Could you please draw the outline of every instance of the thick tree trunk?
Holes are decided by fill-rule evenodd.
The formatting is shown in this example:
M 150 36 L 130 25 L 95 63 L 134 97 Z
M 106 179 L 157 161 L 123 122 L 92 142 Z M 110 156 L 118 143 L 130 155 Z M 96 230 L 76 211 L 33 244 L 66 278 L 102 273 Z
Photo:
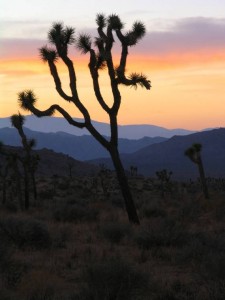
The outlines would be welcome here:
M 140 223 L 134 203 L 128 182 L 123 165 L 122 164 L 119 154 L 118 149 L 114 148 L 115 149 L 110 149 L 110 153 L 116 172 L 118 180 L 122 193 L 125 203 L 125 205 L 128 216 L 130 222 L 136 224 L 140 224 Z

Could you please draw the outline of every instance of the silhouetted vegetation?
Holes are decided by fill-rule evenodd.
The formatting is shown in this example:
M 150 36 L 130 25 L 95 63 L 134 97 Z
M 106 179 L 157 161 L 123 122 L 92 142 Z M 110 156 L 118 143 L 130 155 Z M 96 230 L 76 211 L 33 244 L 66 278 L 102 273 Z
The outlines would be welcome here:
M 181 183 L 175 182 L 170 178 L 173 189 L 162 197 L 157 178 L 129 177 L 131 192 L 135 195 L 141 222 L 140 226 L 131 226 L 127 223 L 123 207 L 117 204 L 123 199 L 120 193 L 105 198 L 103 189 L 99 189 L 97 194 L 93 197 L 93 178 L 98 177 L 97 173 L 94 177 L 89 176 L 73 178 L 56 176 L 52 178 L 37 178 L 38 192 L 46 197 L 38 197 L 36 202 L 31 202 L 29 211 L 14 210 L 2 204 L 0 209 L 0 298 L 9 300 L 40 299 L 64 300 L 75 299 L 178 299 L 193 299 L 202 300 L 223 299 L 225 291 L 224 278 L 225 257 L 224 253 L 225 241 L 224 237 L 225 201 L 224 179 L 207 179 L 211 197 L 206 200 L 202 195 L 201 186 L 198 181 Z M 107 180 L 114 182 L 116 174 L 109 171 Z M 53 180 L 55 184 L 53 193 Z M 0 198 L 2 203 L 2 192 Z M 52 193 L 48 193 L 50 188 Z
M 139 224 L 139 220 L 130 190 L 123 165 L 121 161 L 118 149 L 118 132 L 117 117 L 121 102 L 120 85 L 132 86 L 136 89 L 138 85 L 149 90 L 151 87 L 150 82 L 144 74 L 135 72 L 126 76 L 126 68 L 128 52 L 129 47 L 135 46 L 141 40 L 145 34 L 145 25 L 141 22 L 135 22 L 131 30 L 123 34 L 124 25 L 118 16 L 114 14 L 107 17 L 102 14 L 98 14 L 96 19 L 98 35 L 93 44 L 90 36 L 86 34 L 81 34 L 75 43 L 74 28 L 70 27 L 66 27 L 61 23 L 54 23 L 48 34 L 48 40 L 55 48 L 45 46 L 40 49 L 42 60 L 48 63 L 51 74 L 54 80 L 56 90 L 63 99 L 74 104 L 82 114 L 84 121 L 82 122 L 75 121 L 68 112 L 64 110 L 61 106 L 54 104 L 44 111 L 37 109 L 35 105 L 37 99 L 33 92 L 29 90 L 19 93 L 19 102 L 22 108 L 30 111 L 39 117 L 48 116 L 53 115 L 55 111 L 59 112 L 70 124 L 79 128 L 86 128 L 93 136 L 109 153 L 112 159 L 123 196 L 129 220 L 133 223 Z M 92 124 L 90 114 L 78 95 L 76 79 L 76 74 L 73 63 L 68 54 L 68 47 L 74 43 L 83 54 L 89 53 L 90 57 L 89 64 L 89 68 L 93 83 L 93 87 L 97 101 L 103 110 L 108 114 L 110 122 L 110 138 L 109 140 L 99 133 Z M 113 98 L 112 106 L 108 105 L 102 95 L 99 80 L 99 76 L 100 72 L 104 67 L 107 68 L 110 81 Z M 61 59 L 68 69 L 70 84 L 69 84 L 71 95 L 68 95 L 63 89 L 56 65 L 57 59 Z M 114 43 L 114 33 L 115 33 L 121 45 L 121 53 L 119 66 L 115 67 L 113 60 L 112 52 Z
M 2 178 L 2 202 L 4 205 L 11 206 L 11 208 L 17 209 L 19 203 L 20 209 L 29 209 L 30 203 L 30 194 L 32 189 L 33 199 L 37 199 L 37 193 L 35 175 L 38 166 L 39 158 L 37 154 L 32 153 L 32 149 L 35 145 L 34 139 L 28 140 L 23 130 L 23 126 L 25 119 L 21 114 L 11 116 L 11 121 L 12 125 L 17 129 L 21 139 L 23 150 L 17 151 L 15 149 L 10 151 L 1 143 L 0 150 L 0 155 L 4 158 L 3 163 L 1 167 L 0 177 Z M 15 198 L 17 198 L 17 204 Z
M 205 175 L 203 164 L 201 156 L 202 145 L 197 143 L 195 144 L 194 144 L 189 148 L 185 151 L 185 155 L 189 157 L 193 163 L 194 162 L 198 166 L 200 178 L 204 194 L 206 199 L 210 198 L 209 197 L 208 189 L 207 187 Z

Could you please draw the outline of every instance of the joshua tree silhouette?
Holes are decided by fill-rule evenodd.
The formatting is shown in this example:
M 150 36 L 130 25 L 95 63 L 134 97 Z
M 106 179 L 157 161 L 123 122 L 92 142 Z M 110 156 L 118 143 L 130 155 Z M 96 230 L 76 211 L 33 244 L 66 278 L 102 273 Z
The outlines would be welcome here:
M 55 48 L 45 46 L 40 49 L 41 59 L 49 64 L 50 71 L 55 83 L 55 87 L 59 95 L 65 100 L 74 104 L 83 115 L 84 121 L 80 122 L 74 120 L 67 111 L 55 103 L 43 112 L 35 107 L 36 97 L 31 89 L 19 93 L 19 102 L 22 108 L 30 111 L 38 117 L 49 116 L 53 115 L 56 110 L 72 125 L 81 128 L 86 128 L 101 145 L 109 152 L 113 162 L 124 199 L 126 208 L 130 222 L 139 224 L 139 220 L 129 187 L 124 168 L 122 164 L 118 150 L 118 134 L 117 117 L 121 102 L 121 96 L 119 88 L 121 84 L 135 87 L 140 86 L 150 90 L 151 86 L 150 82 L 145 75 L 137 73 L 133 73 L 126 77 L 125 71 L 129 47 L 136 45 L 145 34 L 145 25 L 141 22 L 135 22 L 131 30 L 126 33 L 122 32 L 124 25 L 118 16 L 114 14 L 107 17 L 102 14 L 98 14 L 96 18 L 98 37 L 95 38 L 94 47 L 90 36 L 86 34 L 81 34 L 75 42 L 74 32 L 74 28 L 66 27 L 61 23 L 54 23 L 48 34 L 48 40 Z M 93 126 L 89 112 L 79 97 L 77 89 L 76 74 L 72 61 L 68 55 L 68 46 L 75 43 L 77 47 L 84 54 L 89 53 L 90 57 L 89 64 L 89 68 L 92 79 L 94 92 L 97 100 L 103 110 L 108 114 L 110 122 L 110 139 L 108 140 Z M 99 71 L 103 68 L 107 68 L 108 74 L 110 81 L 113 98 L 113 102 L 111 106 L 106 103 L 102 95 L 99 80 Z M 62 88 L 61 82 L 56 65 L 56 61 L 60 58 L 68 69 L 71 95 L 68 95 Z M 112 53 L 114 41 L 113 33 L 115 33 L 121 45 L 121 53 L 119 66 L 115 68 L 113 60 Z
M 200 178 L 204 195 L 207 200 L 209 197 L 208 188 L 206 182 L 205 174 L 203 165 L 201 157 L 202 144 L 195 143 L 189 148 L 185 151 L 185 155 L 189 157 L 195 164 L 197 164 L 199 171 Z
M 39 158 L 37 155 L 32 155 L 31 152 L 32 148 L 34 147 L 36 143 L 34 139 L 32 139 L 28 140 L 24 132 L 23 127 L 25 121 L 25 117 L 23 116 L 19 113 L 20 114 L 15 114 L 11 116 L 11 122 L 12 126 L 16 128 L 21 138 L 22 144 L 26 154 L 23 158 L 21 157 L 20 159 L 22 163 L 24 170 L 24 174 L 25 196 L 25 209 L 29 209 L 30 202 L 29 198 L 30 177 L 32 182 L 33 193 L 35 200 L 37 197 L 37 193 L 35 177 L 35 173 L 37 166 Z
M 4 168 L 1 169 L 3 169 L 0 175 L 1 175 L 2 181 L 2 197 L 3 201 L 2 202 L 4 206 L 6 204 L 6 200 L 7 188 L 12 178 L 15 183 L 16 189 L 16 193 L 20 206 L 21 209 L 23 209 L 22 193 L 21 180 L 21 175 L 20 171 L 19 164 L 21 161 L 19 155 L 16 153 L 10 153 L 6 150 L 5 149 L 4 145 L 1 141 L 0 144 L 0 154 L 4 156 L 5 158 Z

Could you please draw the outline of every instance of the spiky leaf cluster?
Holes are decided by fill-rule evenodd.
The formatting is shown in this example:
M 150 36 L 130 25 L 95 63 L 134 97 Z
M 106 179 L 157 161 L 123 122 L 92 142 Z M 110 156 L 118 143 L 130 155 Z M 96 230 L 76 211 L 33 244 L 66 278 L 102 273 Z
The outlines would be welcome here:
M 105 15 L 100 13 L 101 14 L 97 14 L 96 19 L 96 23 L 98 26 L 98 27 L 102 28 L 106 27 L 106 19 Z
M 60 23 L 54 23 L 51 29 L 48 34 L 48 38 L 49 42 L 55 45 L 59 56 L 67 55 L 68 47 L 68 45 L 70 45 L 74 43 L 75 41 L 74 32 L 75 34 L 75 29 L 71 27 L 64 27 L 63 23 L 59 22 Z
M 37 99 L 35 95 L 32 90 L 25 90 L 27 91 L 20 92 L 18 95 L 18 100 L 19 104 L 22 109 L 27 110 L 29 111 L 30 109 L 29 108 L 31 104 L 32 106 L 36 103 Z
M 58 56 L 56 50 L 48 47 L 47 46 L 43 46 L 45 47 L 40 48 L 39 51 L 41 58 L 44 62 L 55 62 L 58 58 Z
M 71 27 L 64 27 L 63 23 L 59 22 L 60 23 L 54 23 L 51 30 L 49 31 L 48 36 L 49 42 L 57 46 L 61 46 L 70 45 L 74 43 L 75 41 L 74 32 L 75 34 L 75 29 Z
M 128 46 L 132 46 L 136 45 L 139 40 L 144 36 L 146 31 L 145 26 L 142 22 L 135 22 L 133 25 L 132 30 L 127 33 L 125 37 L 126 38 L 126 42 Z
M 137 39 L 141 39 L 145 34 L 146 32 L 145 25 L 141 22 L 136 21 L 133 25 L 132 28 L 132 32 L 136 35 Z
M 85 54 L 91 50 L 91 39 L 90 35 L 86 34 L 83 34 L 79 36 L 77 43 L 77 47 L 81 52 L 81 53 Z
M 22 127 L 25 121 L 25 117 L 23 116 L 19 113 L 20 114 L 15 114 L 10 117 L 10 120 L 13 127 L 17 128 L 17 129 Z
M 189 148 L 185 151 L 185 155 L 189 157 L 194 163 L 198 163 L 199 156 L 202 148 L 202 145 L 200 144 L 196 143 L 194 144 Z
M 121 30 L 124 26 L 124 25 L 121 21 L 118 15 L 114 14 L 113 14 L 109 16 L 107 20 L 108 24 L 111 28 L 111 29 L 116 30 Z
M 133 82 L 133 86 L 134 86 L 136 90 L 138 84 L 142 87 L 148 87 L 146 88 L 150 89 L 151 85 L 149 80 L 147 79 L 146 75 L 142 74 L 143 73 L 138 73 L 134 72 L 129 75 L 129 79 Z

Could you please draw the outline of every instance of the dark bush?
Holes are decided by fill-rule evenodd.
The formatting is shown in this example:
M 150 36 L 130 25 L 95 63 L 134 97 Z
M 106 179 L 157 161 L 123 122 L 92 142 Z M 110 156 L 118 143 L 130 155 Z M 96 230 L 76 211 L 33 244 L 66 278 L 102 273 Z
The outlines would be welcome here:
M 26 217 L 9 217 L 0 221 L 0 236 L 3 236 L 4 239 L 12 242 L 20 248 L 29 247 L 37 249 L 47 248 L 51 245 L 51 240 L 47 226 L 42 222 Z
M 12 248 L 9 242 L 5 239 L 4 238 L 2 234 L 0 234 L 0 267 L 0 273 L 4 271 L 9 265 L 11 261 L 12 251 L 13 253 Z
M 53 199 L 54 195 L 55 195 L 55 191 L 54 190 L 50 188 L 46 188 L 45 190 L 40 190 L 38 193 L 38 198 L 42 200 L 49 200 Z
M 103 237 L 112 243 L 119 243 L 122 239 L 125 236 L 130 234 L 130 227 L 128 224 L 112 223 L 105 223 L 104 226 L 101 231 Z
M 142 216 L 146 218 L 161 217 L 163 218 L 167 216 L 166 211 L 161 208 L 156 206 L 157 205 L 144 205 L 141 210 L 141 212 Z
M 148 280 L 146 274 L 141 271 L 135 267 L 124 261 L 120 259 L 116 258 L 112 259 L 106 261 L 93 263 L 86 267 L 83 276 L 83 280 L 85 284 L 83 291 L 82 291 L 80 299 L 85 300 L 98 300 L 102 299 L 107 300 L 129 300 L 146 299 L 144 298 L 147 294 Z
M 89 206 L 84 203 L 85 204 L 78 203 L 74 204 L 64 203 L 65 204 L 58 205 L 58 207 L 54 210 L 53 215 L 53 216 L 56 221 L 69 222 L 89 221 L 94 221 L 97 219 L 99 212 L 94 208 L 89 208 Z
M 187 240 L 188 242 L 189 235 L 181 223 L 170 221 L 172 220 L 164 220 L 164 219 L 159 222 L 153 226 L 153 225 L 146 226 L 139 229 L 135 236 L 135 240 L 139 247 L 143 249 L 149 249 L 152 247 L 156 247 L 165 246 L 163 247 L 171 246 L 180 247 L 186 244 Z

